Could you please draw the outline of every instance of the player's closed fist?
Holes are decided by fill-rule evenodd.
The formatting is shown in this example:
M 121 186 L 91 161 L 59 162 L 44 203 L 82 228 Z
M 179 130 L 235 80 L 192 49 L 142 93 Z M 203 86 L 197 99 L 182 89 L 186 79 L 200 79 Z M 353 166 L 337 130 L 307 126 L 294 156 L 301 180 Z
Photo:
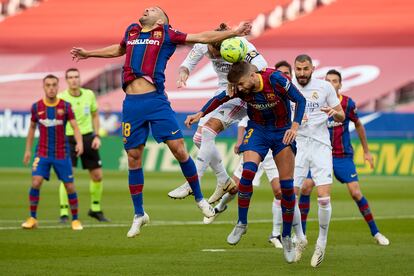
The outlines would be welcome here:
M 76 61 L 83 59 L 89 58 L 88 57 L 86 50 L 82 48 L 77 47 L 73 47 L 70 52 L 73 60 Z
M 198 113 L 190 115 L 188 115 L 184 123 L 185 123 L 185 124 L 189 129 L 191 126 L 191 125 L 199 121 L 203 114 L 203 112 L 198 112 Z

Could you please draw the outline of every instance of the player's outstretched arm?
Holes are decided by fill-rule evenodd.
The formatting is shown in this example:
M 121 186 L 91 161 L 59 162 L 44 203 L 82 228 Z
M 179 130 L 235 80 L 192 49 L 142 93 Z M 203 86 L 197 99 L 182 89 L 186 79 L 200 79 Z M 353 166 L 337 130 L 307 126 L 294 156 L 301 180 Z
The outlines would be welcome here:
M 217 108 L 224 103 L 231 99 L 231 97 L 226 94 L 226 91 L 224 91 L 220 94 L 215 96 L 207 102 L 199 112 L 188 116 L 187 117 L 184 123 L 188 128 L 193 124 L 198 122 L 201 118 Z
M 195 34 L 188 34 L 186 38 L 186 42 L 189 43 L 212 43 L 224 40 L 225 39 L 237 36 L 244 36 L 249 34 L 251 30 L 251 23 L 247 22 L 241 22 L 239 26 L 235 29 L 226 31 L 207 31 Z
M 30 123 L 28 134 L 26 140 L 25 152 L 24 154 L 23 163 L 26 165 L 28 165 L 30 161 L 31 157 L 31 151 L 33 143 L 36 127 L 36 123 L 32 121 Z
M 358 119 L 355 123 L 355 128 L 357 132 L 363 148 L 364 154 L 364 158 L 369 164 L 371 169 L 374 169 L 374 162 L 373 157 L 370 152 L 368 146 L 365 128 L 364 127 L 360 120 Z
M 76 143 L 75 150 L 77 154 L 77 156 L 80 156 L 83 152 L 83 142 L 81 133 L 75 119 L 70 119 L 69 122 L 74 131 L 74 136 Z
M 119 44 L 115 44 L 110 46 L 102 48 L 91 50 L 85 50 L 84 48 L 78 47 L 73 47 L 70 52 L 72 56 L 72 59 L 76 61 L 89 58 L 91 57 L 104 58 L 110 58 L 117 57 L 121 56 L 125 54 L 125 48 L 123 47 Z

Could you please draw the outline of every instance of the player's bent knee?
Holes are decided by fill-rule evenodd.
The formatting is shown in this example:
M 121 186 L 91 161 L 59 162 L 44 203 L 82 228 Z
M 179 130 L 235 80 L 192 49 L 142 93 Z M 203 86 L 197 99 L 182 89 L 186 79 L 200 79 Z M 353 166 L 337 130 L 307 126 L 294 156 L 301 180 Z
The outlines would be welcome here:
M 318 205 L 322 207 L 325 207 L 329 205 L 330 203 L 330 196 L 326 196 L 328 197 L 319 197 L 318 200 Z
M 224 130 L 224 128 L 223 123 L 219 120 L 214 118 L 210 118 L 203 127 L 203 129 L 205 128 L 209 129 L 214 132 L 215 132 L 216 135 L 222 131 Z

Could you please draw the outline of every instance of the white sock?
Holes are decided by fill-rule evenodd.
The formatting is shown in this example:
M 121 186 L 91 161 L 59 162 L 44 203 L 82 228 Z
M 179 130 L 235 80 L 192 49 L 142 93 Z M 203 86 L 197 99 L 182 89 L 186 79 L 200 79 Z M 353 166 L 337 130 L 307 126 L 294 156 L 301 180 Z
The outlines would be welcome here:
M 225 193 L 222 198 L 218 204 L 214 207 L 216 208 L 220 211 L 221 211 L 225 208 L 225 204 L 226 205 L 236 197 L 237 193 L 235 194 Z
M 329 197 L 324 197 L 318 198 L 318 206 L 319 230 L 319 234 L 318 238 L 317 243 L 320 247 L 325 248 L 327 243 L 327 239 L 330 220 L 331 218 L 332 210 L 330 201 L 330 197 L 328 196 Z
M 272 236 L 279 236 L 281 235 L 280 231 L 283 223 L 282 214 L 281 204 L 281 200 L 274 198 L 272 203 L 272 207 L 273 223 Z
M 197 147 L 199 150 L 201 146 L 202 138 L 201 133 L 196 132 L 193 137 L 193 142 Z
M 229 177 L 225 169 L 221 158 L 218 150 L 215 144 L 215 138 L 217 135 L 213 130 L 207 127 L 203 127 L 201 133 L 202 137 L 201 139 L 202 141 L 199 153 L 198 152 L 196 163 L 197 171 L 199 175 L 203 175 L 206 170 L 210 164 L 217 178 L 219 183 L 225 183 Z
M 298 204 L 298 198 L 296 198 L 294 211 L 294 215 L 293 219 L 292 226 L 298 239 L 301 240 L 305 239 L 305 235 L 304 235 L 301 223 L 301 215 L 300 210 Z

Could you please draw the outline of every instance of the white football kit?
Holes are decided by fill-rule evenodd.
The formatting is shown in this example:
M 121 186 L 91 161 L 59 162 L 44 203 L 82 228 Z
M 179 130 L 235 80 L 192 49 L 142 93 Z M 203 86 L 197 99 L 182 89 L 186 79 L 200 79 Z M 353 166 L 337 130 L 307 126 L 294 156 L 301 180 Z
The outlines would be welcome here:
M 275 178 L 278 178 L 279 176 L 278 170 L 275 163 L 273 158 L 272 151 L 269 150 L 263 161 L 260 163 L 257 171 L 253 180 L 253 185 L 255 186 L 259 186 L 261 177 L 265 171 L 270 184 L 270 182 Z M 241 179 L 241 177 L 243 169 L 243 158 L 241 158 L 239 164 L 236 169 L 235 168 L 234 174 L 237 178 Z M 242 127 L 246 128 L 247 127 L 248 119 L 249 121 L 248 116 L 246 116 L 239 122 L 238 127 Z
M 297 132 L 296 142 L 297 144 L 297 152 L 295 160 L 294 183 L 295 187 L 301 187 L 310 170 L 310 172 L 316 186 L 332 183 L 332 150 L 329 132 L 327 124 L 328 119 L 328 115 L 319 109 L 328 106 L 332 108 L 340 104 L 340 102 L 332 85 L 326 81 L 312 78 L 307 85 L 303 88 L 297 81 L 295 77 L 292 82 L 300 91 L 306 99 L 306 107 L 304 116 L 301 124 Z
M 215 94 L 216 95 L 221 93 L 227 89 L 227 75 L 232 64 L 219 57 L 212 57 L 208 51 L 208 45 L 199 43 L 194 45 L 192 49 L 187 56 L 181 65 L 182 66 L 188 68 L 190 72 L 192 71 L 201 59 L 205 56 L 209 58 L 218 77 L 218 88 Z M 232 124 L 239 121 L 244 117 L 247 116 L 247 106 L 245 102 L 238 98 L 234 98 L 222 105 L 212 112 L 201 118 L 198 125 L 202 126 L 211 118 L 216 118 L 222 122 L 224 129 L 228 128 Z M 252 44 L 244 38 L 240 37 L 240 38 L 247 46 L 248 52 L 244 60 L 256 66 L 259 71 L 267 67 L 267 63 L 263 56 L 259 54 L 253 44 Z

